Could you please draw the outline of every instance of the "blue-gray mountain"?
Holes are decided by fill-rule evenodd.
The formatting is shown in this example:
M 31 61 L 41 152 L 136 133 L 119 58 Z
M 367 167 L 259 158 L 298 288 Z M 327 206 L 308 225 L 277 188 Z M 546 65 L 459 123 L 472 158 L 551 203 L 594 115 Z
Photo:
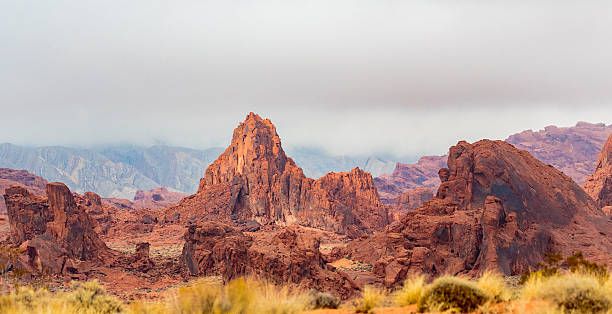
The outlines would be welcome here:
M 200 150 L 162 145 L 143 147 L 128 145 L 107 146 L 87 149 L 56 146 L 36 147 L 25 147 L 6 143 L 0 145 L 0 167 L 16 169 L 25 169 L 50 181 L 64 182 L 71 190 L 80 193 L 87 191 L 93 191 L 105 197 L 133 199 L 136 190 L 150 190 L 159 186 L 165 186 L 172 190 L 190 193 L 195 192 L 207 166 L 223 152 L 223 148 L 213 148 Z M 317 178 L 331 171 L 347 171 L 357 166 L 370 170 L 375 176 L 392 171 L 395 162 L 376 157 L 333 156 L 317 149 L 299 147 L 289 150 L 298 164 L 303 167 L 307 176 Z

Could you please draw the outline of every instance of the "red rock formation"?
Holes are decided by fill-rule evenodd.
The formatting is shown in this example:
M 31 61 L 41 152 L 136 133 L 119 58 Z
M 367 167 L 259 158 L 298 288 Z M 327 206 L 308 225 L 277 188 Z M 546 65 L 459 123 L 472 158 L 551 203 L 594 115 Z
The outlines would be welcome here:
M 327 266 L 319 250 L 319 241 L 312 233 L 297 226 L 286 227 L 272 232 L 258 232 L 249 236 L 228 225 L 216 222 L 207 222 L 199 227 L 191 226 L 185 235 L 185 244 L 183 248 L 182 259 L 189 274 L 195 276 L 221 275 L 226 280 L 247 275 L 266 279 L 276 283 L 292 283 L 304 288 L 315 288 L 319 290 L 334 292 L 345 298 L 352 296 L 356 293 L 357 288 L 353 282 L 341 273 L 335 272 L 332 268 Z
M 563 127 L 549 126 L 540 131 L 534 132 L 530 130 L 509 136 L 506 141 L 518 148 L 528 151 L 535 157 L 544 163 L 552 165 L 566 174 L 579 184 L 583 184 L 585 180 L 592 172 L 595 169 L 597 157 L 608 137 L 612 132 L 612 125 L 598 124 L 592 124 L 584 122 L 578 122 L 574 127 Z
M 595 170 L 592 175 L 588 177 L 583 187 L 587 193 L 603 207 L 612 206 L 612 135 L 610 135 L 599 156 L 597 161 Z
M 598 124 L 591 124 L 584 122 L 579 122 L 573 127 L 563 127 L 549 126 L 542 130 L 535 132 L 531 130 L 512 135 L 505 140 L 518 148 L 525 150 L 544 163 L 552 165 L 572 178 L 581 185 L 596 167 L 596 160 L 601 148 L 608 137 L 612 132 L 612 125 Z M 407 190 L 422 187 L 436 190 L 440 183 L 437 173 L 438 169 L 446 166 L 446 157 L 429 156 L 421 158 L 416 164 L 404 164 L 398 163 L 392 175 L 383 175 L 374 179 L 382 202 L 386 204 L 394 204 L 401 193 Z
M 5 198 L 11 230 L 11 241 L 25 248 L 30 256 L 31 262 L 35 262 L 40 270 L 46 269 L 54 273 L 64 272 L 67 259 L 84 260 L 97 260 L 101 261 L 109 254 L 109 250 L 94 230 L 94 223 L 89 217 L 82 206 L 78 206 L 71 192 L 64 184 L 55 182 L 46 185 L 46 197 L 36 196 L 30 193 L 24 187 L 14 186 L 6 190 Z
M 395 169 L 391 175 L 383 175 L 374 179 L 374 181 L 379 193 L 381 201 L 386 204 L 394 204 L 403 192 L 409 190 L 419 188 L 427 188 L 432 190 L 436 190 L 440 183 L 438 176 L 438 170 L 443 167 L 446 167 L 446 162 L 447 156 L 424 156 L 419 159 L 417 163 L 413 164 L 408 164 L 398 163 Z
M 525 151 L 518 150 L 506 142 L 485 140 L 472 144 L 461 142 L 450 148 L 447 168 L 439 172 L 442 183 L 435 197 L 421 208 L 409 212 L 401 220 L 388 227 L 386 231 L 365 239 L 356 240 L 345 249 L 338 249 L 333 254 L 337 256 L 346 255 L 351 258 L 374 265 L 374 271 L 389 285 L 396 285 L 411 272 L 424 272 L 436 275 L 445 273 L 476 275 L 487 269 L 495 269 L 509 275 L 519 274 L 542 260 L 542 252 L 554 252 L 568 255 L 581 250 L 588 259 L 609 264 L 612 260 L 612 242 L 608 239 L 612 231 L 612 224 L 592 199 L 570 178 L 554 168 L 543 164 Z
M 434 193 L 431 189 L 427 188 L 415 188 L 404 192 L 398 197 L 392 209 L 395 220 L 399 220 L 400 217 L 407 212 L 418 208 L 422 206 L 425 202 L 433 198 Z
M 47 181 L 41 177 L 32 174 L 25 170 L 15 170 L 7 168 L 0 168 L 0 191 L 4 191 L 11 186 L 15 185 L 22 186 L 26 187 L 32 194 L 39 195 L 45 195 L 45 188 Z M 4 199 L 0 198 L 0 213 L 6 213 L 6 207 Z
M 192 217 L 200 221 L 214 218 L 226 221 L 255 221 L 262 225 L 273 223 L 281 225 L 296 224 L 333 231 L 355 237 L 363 235 L 374 230 L 382 230 L 388 223 L 387 209 L 380 203 L 371 175 L 357 168 L 349 172 L 331 173 L 317 180 L 306 178 L 301 168 L 297 167 L 293 160 L 285 155 L 274 125 L 268 120 L 261 119 L 258 115 L 252 113 L 235 129 L 231 144 L 222 155 L 206 169 L 197 194 L 186 198 L 178 205 L 168 210 L 168 217 L 179 214 L 182 220 Z

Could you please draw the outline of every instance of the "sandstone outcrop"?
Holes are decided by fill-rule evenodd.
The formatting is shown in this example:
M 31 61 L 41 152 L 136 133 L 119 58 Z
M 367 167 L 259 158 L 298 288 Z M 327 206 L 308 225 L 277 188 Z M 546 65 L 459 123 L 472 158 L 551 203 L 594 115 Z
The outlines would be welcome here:
M 371 175 L 357 168 L 349 172 L 330 173 L 317 180 L 305 177 L 302 170 L 284 153 L 280 139 L 273 124 L 252 113 L 234 131 L 232 142 L 222 155 L 206 169 L 205 175 L 202 179 L 197 193 L 185 199 L 167 211 L 168 218 L 179 213 L 182 220 L 201 221 L 213 219 L 228 222 L 249 222 L 264 225 L 272 223 L 279 225 L 297 224 L 341 233 L 351 237 L 358 237 L 384 228 L 389 222 L 387 209 L 380 201 Z
M 612 224 L 592 198 L 587 195 L 573 180 L 551 166 L 547 166 L 533 157 L 526 151 L 519 150 L 506 142 L 483 140 L 472 144 L 461 142 L 449 149 L 448 168 L 441 169 L 439 173 L 442 183 L 433 199 L 420 208 L 409 212 L 400 221 L 390 225 L 384 233 L 377 233 L 368 238 L 356 240 L 343 249 L 337 249 L 334 254 L 374 265 L 377 274 L 389 286 L 399 284 L 409 273 L 422 272 L 434 275 L 445 274 L 465 274 L 475 276 L 487 269 L 494 269 L 508 275 L 519 274 L 541 261 L 545 252 L 552 252 L 569 255 L 576 251 L 582 251 L 588 259 L 602 263 L 612 263 L 612 242 L 609 236 L 612 232 Z
M 393 207 L 392 210 L 395 220 L 399 220 L 403 214 L 407 213 L 408 211 L 416 209 L 422 206 L 426 202 L 433 198 L 434 193 L 431 189 L 427 188 L 414 188 L 416 189 L 411 189 L 404 192 L 397 198 Z
M 447 156 L 424 156 L 419 159 L 417 163 L 411 164 L 398 163 L 391 175 L 383 175 L 374 179 L 375 185 L 379 193 L 382 202 L 390 205 L 395 203 L 402 193 L 412 189 L 425 188 L 435 191 L 440 184 L 438 174 L 438 170 L 446 166 L 446 162 Z
M 603 207 L 612 206 L 612 135 L 610 135 L 598 158 L 595 169 L 592 175 L 588 177 L 583 187 L 587 193 Z
M 84 208 L 78 205 L 69 189 L 64 184 L 55 182 L 46 185 L 46 196 L 37 196 L 32 194 L 25 188 L 18 186 L 13 186 L 6 190 L 4 198 L 6 202 L 11 232 L 11 240 L 14 244 L 21 245 L 29 255 L 31 261 L 38 269 L 58 273 L 66 271 L 66 266 L 69 259 L 85 261 L 102 261 L 109 256 L 110 251 L 94 230 L 94 223 L 87 214 Z
M 226 280 L 246 275 L 265 279 L 277 283 L 291 283 L 303 288 L 310 288 L 337 293 L 344 298 L 352 296 L 357 292 L 357 288 L 353 282 L 343 274 L 335 271 L 327 265 L 319 250 L 320 242 L 312 233 L 298 226 L 285 227 L 271 232 L 260 232 L 247 235 L 231 226 L 216 222 L 207 222 L 198 227 L 191 226 L 185 234 L 185 243 L 181 257 L 188 273 L 193 276 L 221 275 Z
M 0 191 L 4 191 L 8 188 L 14 185 L 22 186 L 27 188 L 32 194 L 39 195 L 44 195 L 47 182 L 44 178 L 34 175 L 25 170 L 15 170 L 7 168 L 0 168 Z M 6 213 L 6 207 L 4 199 L 0 198 L 0 213 Z

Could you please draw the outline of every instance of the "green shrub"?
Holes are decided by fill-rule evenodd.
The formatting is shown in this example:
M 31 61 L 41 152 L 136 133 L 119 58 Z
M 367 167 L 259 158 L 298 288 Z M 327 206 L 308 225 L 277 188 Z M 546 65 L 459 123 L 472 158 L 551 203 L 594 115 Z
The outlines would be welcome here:
M 492 298 L 474 283 L 467 280 L 455 277 L 445 276 L 437 279 L 430 285 L 428 286 L 419 302 L 417 307 L 419 312 L 430 311 L 434 310 L 439 311 L 446 311 L 448 310 L 466 312 L 471 312 Z
M 568 313 L 601 313 L 611 309 L 612 302 L 605 286 L 601 284 L 600 279 L 592 275 L 570 274 L 562 276 L 534 278 L 527 281 L 524 286 L 522 295 L 525 300 L 547 300 L 551 301 L 557 306 L 560 311 Z
M 310 293 L 310 297 L 309 308 L 314 310 L 315 309 L 337 309 L 340 305 L 340 300 L 332 295 L 327 293 L 321 292 L 313 289 Z

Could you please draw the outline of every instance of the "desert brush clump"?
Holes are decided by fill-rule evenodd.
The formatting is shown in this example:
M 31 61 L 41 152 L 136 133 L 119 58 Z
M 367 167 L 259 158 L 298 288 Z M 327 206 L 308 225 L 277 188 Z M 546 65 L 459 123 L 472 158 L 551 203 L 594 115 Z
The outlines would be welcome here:
M 370 286 L 365 286 L 363 290 L 360 298 L 355 302 L 354 308 L 356 313 L 373 313 L 374 308 L 382 306 L 385 302 L 387 297 L 384 290 Z
M 395 304 L 399 306 L 405 306 L 415 304 L 417 304 L 421 298 L 424 292 L 426 284 L 425 283 L 425 275 L 413 275 L 405 280 L 402 286 L 399 290 L 394 293 Z
M 309 294 L 310 301 L 309 302 L 309 308 L 314 310 L 315 309 L 335 309 L 339 308 L 340 304 L 340 300 L 334 296 L 328 293 L 323 292 L 316 290 L 311 290 Z
M 551 253 L 544 253 L 544 264 L 540 263 L 536 264 L 536 270 L 534 271 L 526 270 L 521 276 L 518 284 L 523 284 L 528 281 L 531 277 L 551 277 L 560 274 L 563 270 L 575 273 L 586 274 L 600 278 L 600 280 L 605 281 L 609 276 L 607 269 L 607 265 L 599 264 L 586 260 L 581 252 L 577 252 L 572 255 L 567 257 L 564 260 L 563 255 Z
M 199 281 L 190 286 L 179 288 L 176 295 L 170 302 L 173 313 L 208 313 L 215 314 L 232 313 L 253 314 L 257 313 L 270 314 L 289 314 L 301 312 L 308 308 L 309 302 L 308 294 L 300 293 L 286 286 L 277 286 L 270 283 L 241 278 L 232 281 L 225 285 L 208 281 Z
M 97 280 L 94 280 L 83 283 L 77 282 L 73 282 L 71 286 L 71 291 L 66 296 L 66 301 L 76 310 L 80 313 L 119 313 L 122 309 L 122 303 L 115 298 L 107 294 L 104 288 L 99 284 Z
M 92 281 L 85 283 L 73 283 L 71 291 L 65 292 L 51 293 L 45 289 L 35 289 L 28 287 L 19 287 L 10 293 L 0 296 L 0 314 L 27 313 L 74 313 L 101 314 L 118 313 L 123 310 L 123 305 L 121 301 L 107 294 L 97 281 Z
M 475 310 L 490 300 L 491 296 L 484 291 L 474 282 L 461 278 L 449 276 L 444 276 L 435 280 L 427 287 L 417 305 L 418 312 L 435 311 L 448 311 L 470 312 Z
M 550 301 L 554 307 L 552 310 L 563 313 L 605 313 L 612 309 L 612 296 L 606 282 L 602 282 L 596 275 L 590 274 L 580 274 L 571 272 L 562 275 L 548 276 L 531 276 L 523 286 L 521 295 L 521 299 L 529 301 L 534 300 L 543 300 Z

